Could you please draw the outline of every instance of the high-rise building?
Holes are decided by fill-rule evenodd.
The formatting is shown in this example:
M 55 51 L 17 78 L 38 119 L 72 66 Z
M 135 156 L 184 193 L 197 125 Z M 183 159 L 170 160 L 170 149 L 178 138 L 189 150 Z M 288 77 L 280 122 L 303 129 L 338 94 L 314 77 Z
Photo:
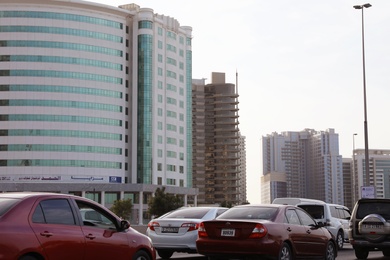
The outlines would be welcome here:
M 353 178 L 353 168 L 352 159 L 350 158 L 343 158 L 342 161 L 343 180 L 344 204 L 346 206 L 350 209 L 352 210 L 353 206 L 354 206 L 352 182 Z
M 240 203 L 240 174 L 242 169 L 240 169 L 240 146 L 240 137 L 238 125 L 238 96 L 235 84 L 225 83 L 225 74 L 213 72 L 211 84 L 205 84 L 205 80 L 194 80 L 192 89 L 193 93 L 193 181 L 194 188 L 199 188 L 198 204 L 215 204 L 228 203 L 235 205 Z
M 15 0 L 0 1 L 0 121 L 0 167 L 1 191 L 16 190 L 40 190 L 76 193 L 109 204 L 119 198 L 132 198 L 135 204 L 139 203 L 141 220 L 143 205 L 157 186 L 167 186 L 170 193 L 196 195 L 196 190 L 192 188 L 192 167 L 191 82 L 192 74 L 191 27 L 181 25 L 172 17 L 157 14 L 151 9 L 132 4 L 115 7 L 83 1 Z
M 240 136 L 240 159 L 239 168 L 240 172 L 239 177 L 239 204 L 243 204 L 248 202 L 247 197 L 247 178 L 246 157 L 246 137 L 241 135 L 239 132 Z
M 299 197 L 317 199 L 331 203 L 344 204 L 342 169 L 342 159 L 339 153 L 338 140 L 338 136 L 332 128 L 325 131 L 316 131 L 309 128 L 299 132 L 293 132 L 273 133 L 262 138 L 263 162 L 263 175 L 261 178 L 262 196 L 262 202 L 271 202 L 278 197 Z
M 354 149 L 355 169 L 355 174 L 357 177 L 351 187 L 355 187 L 356 195 L 354 199 L 355 203 L 359 199 L 367 195 L 367 194 L 362 193 L 362 189 L 366 187 L 373 187 L 374 189 L 373 197 L 380 198 L 390 198 L 390 150 L 378 149 L 369 149 L 369 157 L 370 183 L 366 183 L 365 162 L 365 156 L 364 149 Z

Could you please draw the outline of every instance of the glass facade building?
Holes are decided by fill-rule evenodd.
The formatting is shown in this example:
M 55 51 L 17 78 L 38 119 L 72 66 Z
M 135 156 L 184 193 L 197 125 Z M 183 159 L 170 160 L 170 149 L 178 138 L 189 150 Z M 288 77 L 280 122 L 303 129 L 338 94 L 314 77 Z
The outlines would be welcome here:
M 191 64 L 192 60 L 191 41 L 191 27 L 182 26 L 173 18 L 156 14 L 152 9 L 140 7 L 134 4 L 124 5 L 117 8 L 89 2 L 78 1 L 4 0 L 0 5 L 0 185 L 20 183 L 28 185 L 47 183 L 57 184 L 84 183 L 89 185 L 110 184 L 128 184 L 167 185 L 184 189 L 192 187 L 191 155 L 191 115 Z

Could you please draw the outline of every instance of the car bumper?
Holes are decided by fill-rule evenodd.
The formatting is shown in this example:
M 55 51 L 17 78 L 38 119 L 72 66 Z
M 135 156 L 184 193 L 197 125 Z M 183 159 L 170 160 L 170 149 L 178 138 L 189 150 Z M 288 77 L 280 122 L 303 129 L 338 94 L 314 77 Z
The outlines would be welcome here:
M 246 255 L 244 256 L 255 255 L 261 255 L 278 256 L 279 252 L 280 245 L 273 241 L 266 241 L 262 240 L 262 242 L 255 240 L 250 241 L 250 240 L 241 241 L 233 240 L 229 241 L 229 240 L 222 241 L 218 240 L 213 240 L 198 240 L 196 244 L 197 246 L 198 253 L 209 256 L 227 256 L 225 255 L 234 256 L 239 256 Z
M 153 245 L 156 249 L 169 249 L 177 251 L 181 251 L 196 252 L 196 240 L 198 236 L 197 231 L 193 231 L 189 232 L 184 235 L 171 235 L 173 234 L 165 235 L 159 235 L 152 231 L 151 231 L 146 234 L 152 239 Z
M 352 246 L 366 247 L 379 248 L 389 248 L 390 250 L 390 241 L 386 240 L 379 243 L 374 243 L 369 241 L 363 240 L 354 240 L 350 239 L 349 241 Z

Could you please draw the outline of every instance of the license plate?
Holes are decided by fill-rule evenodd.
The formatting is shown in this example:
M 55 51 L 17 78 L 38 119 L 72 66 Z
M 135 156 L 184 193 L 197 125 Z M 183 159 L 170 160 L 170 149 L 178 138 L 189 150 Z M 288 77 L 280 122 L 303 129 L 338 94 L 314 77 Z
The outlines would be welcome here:
M 222 229 L 221 232 L 221 236 L 230 237 L 234 237 L 235 235 L 235 229 Z
M 362 226 L 367 229 L 383 229 L 383 225 L 368 225 L 370 224 L 366 225 L 368 224 Z
M 178 233 L 179 229 L 178 227 L 162 227 L 162 228 L 161 232 L 164 233 Z

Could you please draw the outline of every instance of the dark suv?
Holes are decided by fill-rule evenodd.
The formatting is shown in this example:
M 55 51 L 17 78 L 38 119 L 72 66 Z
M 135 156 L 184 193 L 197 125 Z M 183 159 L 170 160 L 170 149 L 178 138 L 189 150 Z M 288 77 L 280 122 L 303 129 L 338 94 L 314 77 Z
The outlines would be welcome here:
M 355 205 L 351 216 L 349 230 L 349 240 L 355 251 L 355 254 L 358 259 L 367 259 L 369 251 L 377 250 L 382 251 L 384 256 L 390 257 L 390 199 L 360 199 Z

